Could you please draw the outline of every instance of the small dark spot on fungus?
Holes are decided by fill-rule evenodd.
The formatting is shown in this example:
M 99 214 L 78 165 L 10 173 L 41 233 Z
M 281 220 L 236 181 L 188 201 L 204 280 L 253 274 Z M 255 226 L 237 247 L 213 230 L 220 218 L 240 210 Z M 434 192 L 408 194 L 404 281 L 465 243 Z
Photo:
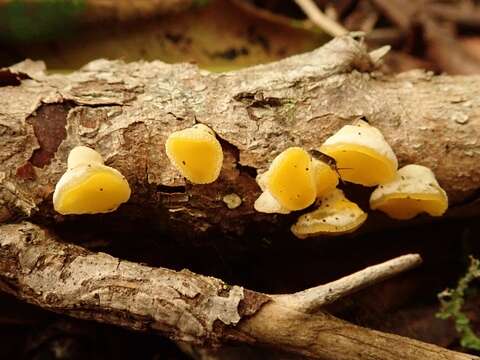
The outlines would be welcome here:
M 335 220 L 339 220 L 339 218 L 337 217 L 335 217 Z
M 405 176 L 401 176 L 401 179 L 404 180 L 405 180 Z
M 358 135 L 361 135 L 361 132 L 358 132 Z
M 91 166 L 91 164 L 88 164 L 89 169 Z
M 100 191 L 103 191 L 103 188 L 100 188 Z
M 184 161 L 181 162 L 183 163 L 181 164 L 186 165 L 186 162 Z
M 322 222 L 326 222 L 326 220 L 324 219 L 322 219 Z

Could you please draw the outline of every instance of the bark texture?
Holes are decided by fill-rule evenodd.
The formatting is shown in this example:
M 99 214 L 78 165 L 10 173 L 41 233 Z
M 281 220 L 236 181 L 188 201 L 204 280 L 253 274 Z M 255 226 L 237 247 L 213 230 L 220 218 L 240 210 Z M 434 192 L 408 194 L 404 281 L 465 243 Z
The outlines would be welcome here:
M 0 289 L 28 302 L 56 312 L 68 314 L 75 317 L 110 323 L 133 329 L 156 331 L 177 340 L 203 345 L 216 345 L 226 342 L 245 342 L 264 345 L 314 358 L 338 360 L 369 359 L 393 360 L 398 359 L 477 359 L 473 356 L 454 352 L 432 345 L 394 335 L 362 328 L 340 320 L 322 311 L 311 314 L 299 311 L 293 302 L 277 302 L 272 297 L 235 286 L 230 286 L 215 278 L 198 275 L 185 270 L 177 272 L 161 268 L 153 268 L 117 259 L 102 253 L 95 254 L 77 246 L 60 242 L 48 232 L 33 224 L 25 223 L 0 226 Z M 402 259 L 399 264 L 389 263 L 393 274 L 397 265 L 403 269 L 405 261 L 412 264 L 418 261 L 410 256 Z M 389 270 L 376 268 L 370 269 L 371 276 Z M 302 301 L 297 293 L 292 298 Z M 359 283 L 353 277 L 353 284 Z
M 197 234 L 213 228 L 241 234 L 247 225 L 257 221 L 276 222 L 278 216 L 258 214 L 253 209 L 253 202 L 260 192 L 255 182 L 255 174 L 266 169 L 273 158 L 286 147 L 296 145 L 314 148 L 342 126 L 362 116 L 383 132 L 399 158 L 400 164 L 419 163 L 432 168 L 454 206 L 473 203 L 480 185 L 480 97 L 480 78 L 439 76 L 417 71 L 391 76 L 382 75 L 362 44 L 348 37 L 334 39 L 318 50 L 273 63 L 226 74 L 212 74 L 188 64 L 169 65 L 158 61 L 148 63 L 138 62 L 127 64 L 117 61 L 98 60 L 69 75 L 46 75 L 40 63 L 25 62 L 0 71 L 0 220 L 36 215 L 44 221 L 52 217 L 51 196 L 56 182 L 64 171 L 68 152 L 73 146 L 82 144 L 94 147 L 104 156 L 108 165 L 118 168 L 132 185 L 134 196 L 120 211 L 149 213 L 172 228 L 188 225 L 189 232 Z M 225 155 L 224 166 L 219 179 L 211 185 L 192 186 L 171 166 L 164 152 L 164 143 L 170 132 L 190 126 L 198 122 L 211 126 L 221 139 Z M 228 209 L 222 198 L 231 192 L 241 196 L 242 204 L 234 209 Z
M 179 340 L 197 343 L 218 344 L 219 340 L 227 336 L 222 332 L 226 325 L 236 325 L 243 316 L 256 312 L 261 304 L 269 300 L 266 295 L 252 293 L 237 286 L 229 286 L 217 279 L 198 275 L 185 270 L 177 272 L 163 268 L 152 268 L 114 258 L 104 253 L 94 254 L 80 247 L 55 241 L 53 237 L 35 225 L 25 223 L 21 225 L 6 225 L 1 228 L 0 234 L 2 253 L 0 263 L 1 289 L 28 302 L 53 311 L 81 318 L 105 322 L 137 330 L 150 330 L 157 331 Z

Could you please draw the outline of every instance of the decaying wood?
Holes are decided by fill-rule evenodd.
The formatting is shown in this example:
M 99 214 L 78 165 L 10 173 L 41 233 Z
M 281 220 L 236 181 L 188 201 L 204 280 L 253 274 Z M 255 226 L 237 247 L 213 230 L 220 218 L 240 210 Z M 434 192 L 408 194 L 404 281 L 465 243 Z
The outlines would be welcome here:
M 102 153 L 107 163 L 123 172 L 133 188 L 133 198 L 116 213 L 150 215 L 173 230 L 187 228 L 190 234 L 198 234 L 213 229 L 241 234 L 247 225 L 262 222 L 274 224 L 284 217 L 255 213 L 252 203 L 261 192 L 255 181 L 255 174 L 265 170 L 274 157 L 288 146 L 299 145 L 308 149 L 316 147 L 342 126 L 362 116 L 382 131 L 398 156 L 400 164 L 417 163 L 432 168 L 442 186 L 446 189 L 453 207 L 472 205 L 478 214 L 479 202 L 474 202 L 480 183 L 480 116 L 480 77 L 436 76 L 420 71 L 391 76 L 380 73 L 363 45 L 347 36 L 334 40 L 318 50 L 274 63 L 225 74 L 208 73 L 188 64 L 169 65 L 158 61 L 125 64 L 119 61 L 98 60 L 69 75 L 47 75 L 38 63 L 27 62 L 0 71 L 0 164 L 0 221 L 21 217 L 36 216 L 37 221 L 62 220 L 61 216 L 54 217 L 51 205 L 51 196 L 56 182 L 64 171 L 67 154 L 73 146 L 80 144 L 92 146 Z M 223 145 L 226 159 L 219 180 L 210 185 L 194 186 L 186 182 L 167 160 L 164 150 L 165 140 L 171 132 L 197 123 L 205 123 L 215 130 Z M 234 209 L 228 209 L 222 198 L 231 192 L 241 196 L 242 204 Z
M 311 21 L 321 29 L 327 33 L 332 36 L 341 36 L 347 34 L 348 30 L 334 20 L 329 17 L 322 12 L 317 6 L 314 1 L 310 0 L 294 0 L 297 4 L 304 12 Z
M 445 24 L 440 24 L 433 20 L 429 19 L 425 19 L 423 23 L 427 48 L 428 57 L 436 62 L 441 69 L 451 74 L 463 75 L 480 74 L 480 64 L 457 40 L 455 35 L 452 30 L 448 28 Z
M 215 278 L 198 275 L 185 270 L 178 272 L 162 268 L 153 268 L 121 260 L 103 253 L 95 254 L 77 246 L 60 242 L 50 233 L 33 224 L 25 223 L 0 226 L 0 289 L 28 302 L 49 310 L 80 318 L 109 323 L 137 330 L 155 331 L 177 340 L 203 345 L 217 345 L 227 342 L 243 342 L 268 346 L 314 358 L 329 359 L 437 359 L 475 359 L 475 357 L 446 350 L 436 346 L 389 334 L 358 327 L 338 319 L 322 311 L 311 314 L 277 301 L 270 296 L 248 290 L 238 286 L 230 286 Z M 406 269 L 404 257 L 398 264 L 390 263 L 386 272 L 396 273 L 399 268 Z
M 409 254 L 391 260 L 381 264 L 375 265 L 327 284 L 301 291 L 293 294 L 274 296 L 275 300 L 299 311 L 309 313 L 314 312 L 324 306 L 334 302 L 340 298 L 347 296 L 355 292 L 379 282 L 383 281 L 400 273 L 415 267 L 421 264 L 422 260 L 420 256 L 416 254 Z

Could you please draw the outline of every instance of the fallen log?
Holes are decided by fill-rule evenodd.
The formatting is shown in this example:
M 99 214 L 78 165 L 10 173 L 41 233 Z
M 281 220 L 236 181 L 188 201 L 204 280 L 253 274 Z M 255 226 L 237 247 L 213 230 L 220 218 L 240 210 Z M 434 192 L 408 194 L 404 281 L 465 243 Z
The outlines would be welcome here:
M 354 359 L 459 359 L 479 359 L 473 356 L 455 352 L 407 338 L 359 327 L 336 318 L 321 310 L 321 306 L 363 287 L 419 265 L 422 259 L 417 255 L 408 255 L 374 266 L 320 287 L 289 295 L 273 296 L 226 284 L 219 279 L 199 275 L 186 270 L 178 272 L 163 268 L 154 268 L 122 260 L 103 253 L 93 253 L 77 246 L 61 242 L 51 233 L 31 223 L 24 223 L 0 226 L 0 289 L 22 300 L 49 310 L 79 318 L 114 324 L 136 330 L 157 332 L 173 339 L 198 345 L 217 346 L 226 343 L 248 343 L 266 346 L 302 355 L 310 358 L 347 360 Z
M 384 75 L 377 70 L 378 59 L 367 52 L 363 44 L 347 36 L 334 40 L 318 50 L 273 63 L 224 74 L 209 73 L 189 64 L 170 65 L 157 61 L 151 63 L 98 60 L 69 75 L 47 74 L 41 63 L 25 62 L 0 71 L 0 223 L 13 219 L 35 217 L 37 222 L 66 219 L 52 212 L 51 196 L 56 182 L 64 171 L 67 155 L 71 148 L 80 144 L 94 147 L 104 156 L 107 164 L 121 170 L 133 188 L 133 198 L 119 210 L 118 216 L 151 216 L 174 232 L 202 233 L 210 229 L 239 234 L 249 225 L 262 221 L 268 224 L 277 224 L 281 216 L 260 214 L 254 211 L 253 202 L 261 192 L 254 179 L 279 152 L 292 145 L 314 148 L 343 125 L 362 117 L 382 131 L 398 156 L 400 164 L 416 163 L 431 167 L 447 192 L 454 209 L 469 208 L 469 214 L 477 214 L 480 207 L 477 200 L 480 183 L 480 133 L 479 100 L 480 77 L 434 76 L 421 70 L 395 75 Z M 171 132 L 196 124 L 203 123 L 213 128 L 222 142 L 225 158 L 220 178 L 214 184 L 194 186 L 184 180 L 168 161 L 164 149 L 165 140 Z M 240 206 L 230 210 L 222 199 L 229 194 L 236 194 L 243 200 Z

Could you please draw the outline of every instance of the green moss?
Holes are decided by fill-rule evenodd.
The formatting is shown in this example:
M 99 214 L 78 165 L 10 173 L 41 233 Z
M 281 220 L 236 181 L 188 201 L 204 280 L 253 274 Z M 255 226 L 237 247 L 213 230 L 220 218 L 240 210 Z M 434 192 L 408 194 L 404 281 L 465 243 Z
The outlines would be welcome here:
M 46 41 L 52 39 L 57 39 L 71 33 L 75 26 L 77 16 L 83 12 L 85 8 L 85 0 L 43 0 L 35 2 L 30 2 L 19 0 L 14 0 L 5 5 L 0 13 L 0 37 L 8 41 L 19 42 Z
M 284 102 L 283 106 L 284 116 L 286 120 L 287 124 L 291 125 L 295 123 L 296 118 L 295 113 L 296 115 L 296 103 L 293 99 L 288 99 Z
M 480 350 L 480 338 L 476 335 L 471 327 L 469 318 L 462 312 L 462 310 L 467 292 L 471 291 L 470 284 L 473 280 L 480 278 L 480 260 L 470 257 L 471 262 L 467 272 L 459 281 L 457 287 L 454 289 L 448 289 L 442 292 L 438 295 L 441 305 L 441 309 L 437 316 L 442 319 L 453 319 L 455 322 L 456 331 L 461 335 L 460 343 L 462 347 L 475 350 Z

